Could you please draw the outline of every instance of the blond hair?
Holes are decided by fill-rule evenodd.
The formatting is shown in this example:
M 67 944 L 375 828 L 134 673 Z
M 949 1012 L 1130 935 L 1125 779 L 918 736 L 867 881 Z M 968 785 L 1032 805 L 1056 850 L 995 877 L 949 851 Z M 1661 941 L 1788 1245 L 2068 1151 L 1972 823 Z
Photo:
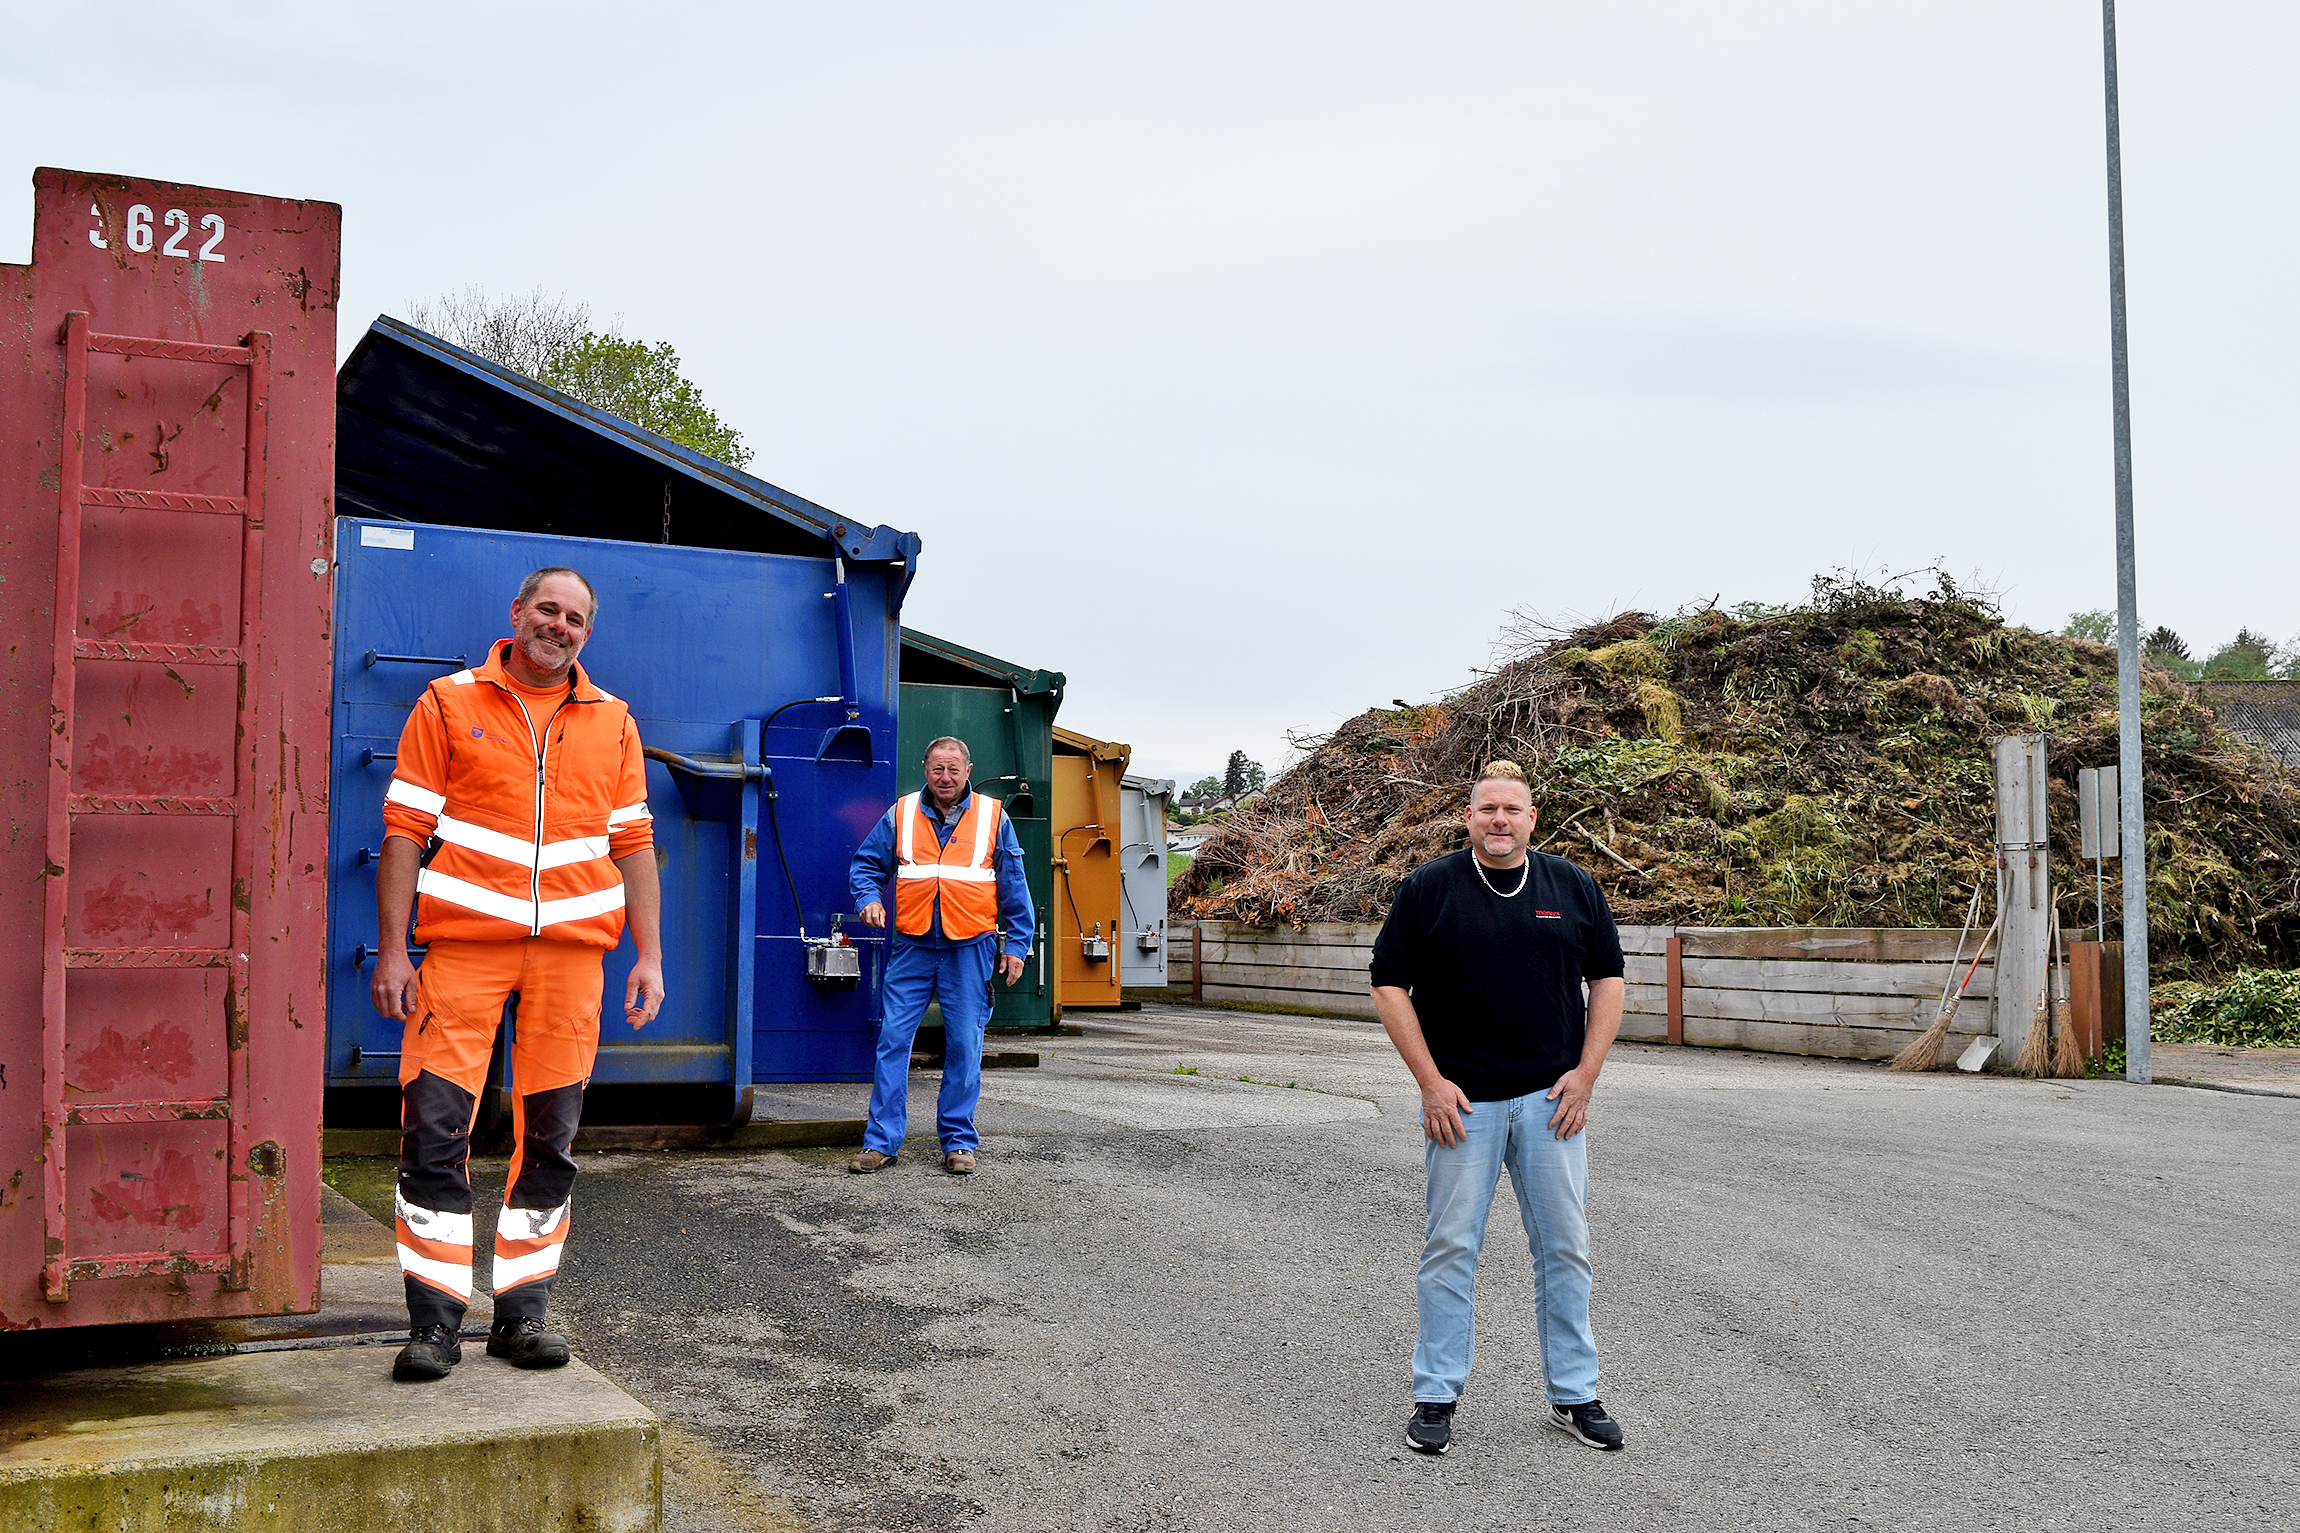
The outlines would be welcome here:
M 1501 759 L 1487 762 L 1474 780 L 1472 786 L 1473 798 L 1478 787 L 1488 780 L 1500 780 L 1514 782 L 1524 787 L 1531 799 L 1531 785 L 1527 774 L 1520 764 L 1512 760 Z

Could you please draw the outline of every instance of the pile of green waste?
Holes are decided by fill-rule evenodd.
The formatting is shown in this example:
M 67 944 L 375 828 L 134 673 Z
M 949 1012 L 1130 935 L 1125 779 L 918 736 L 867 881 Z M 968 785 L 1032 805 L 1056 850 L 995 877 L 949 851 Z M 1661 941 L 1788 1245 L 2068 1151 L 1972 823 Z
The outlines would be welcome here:
M 1485 760 L 1518 759 L 1534 778 L 1538 845 L 1593 872 L 1622 922 L 1725 926 L 1956 927 L 1976 884 L 1994 888 L 1992 737 L 2026 732 L 2047 735 L 2053 853 L 2064 929 L 2077 936 L 2096 923 L 2092 867 L 2077 860 L 2076 771 L 2117 762 L 2116 662 L 2109 647 L 2005 625 L 1992 603 L 1937 575 L 1932 591 L 1914 596 L 1854 577 L 1821 577 L 1809 602 L 1785 608 L 1700 606 L 1665 620 L 1634 612 L 1571 632 L 1518 632 L 1497 667 L 1458 692 L 1420 707 L 1370 709 L 1321 739 L 1258 800 L 1227 818 L 1171 890 L 1176 916 L 1282 925 L 1379 919 L 1407 872 L 1462 844 L 1466 785 Z M 2300 965 L 2300 779 L 2218 724 L 2210 708 L 2167 671 L 2144 669 L 2143 721 L 2152 949 L 2160 978 L 2217 981 L 2241 968 Z M 2119 915 L 2117 867 L 2109 865 L 2106 917 L 2113 931 Z
M 2300 1047 L 2300 973 L 2244 967 L 2226 984 L 2215 986 L 2192 982 L 2174 982 L 2156 987 L 2152 993 L 2151 1037 L 2157 1041 L 2247 1047 L 2273 1046 Z

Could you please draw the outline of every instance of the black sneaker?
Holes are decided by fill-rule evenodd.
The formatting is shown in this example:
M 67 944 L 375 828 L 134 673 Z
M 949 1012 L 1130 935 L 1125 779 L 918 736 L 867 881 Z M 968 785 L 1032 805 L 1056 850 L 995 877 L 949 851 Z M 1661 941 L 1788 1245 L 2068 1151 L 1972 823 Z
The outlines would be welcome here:
M 1625 1445 L 1622 1429 L 1605 1411 L 1599 1400 L 1571 1405 L 1552 1405 L 1549 1418 L 1552 1425 L 1590 1447 L 1603 1451 L 1618 1451 Z
M 420 1382 L 444 1378 L 461 1359 L 460 1337 L 456 1328 L 446 1324 L 433 1324 L 411 1329 L 410 1339 L 395 1358 L 391 1377 L 398 1382 Z
M 1443 1455 L 1450 1446 L 1452 1420 L 1456 1407 L 1456 1402 L 1415 1402 L 1415 1409 L 1406 1426 L 1405 1439 L 1408 1446 L 1419 1452 L 1434 1455 Z
M 548 1331 L 541 1319 L 526 1317 L 517 1319 L 496 1321 L 491 1327 L 486 1349 L 487 1355 L 507 1359 L 515 1366 L 527 1369 L 553 1368 L 565 1365 L 570 1359 L 570 1350 L 564 1336 Z

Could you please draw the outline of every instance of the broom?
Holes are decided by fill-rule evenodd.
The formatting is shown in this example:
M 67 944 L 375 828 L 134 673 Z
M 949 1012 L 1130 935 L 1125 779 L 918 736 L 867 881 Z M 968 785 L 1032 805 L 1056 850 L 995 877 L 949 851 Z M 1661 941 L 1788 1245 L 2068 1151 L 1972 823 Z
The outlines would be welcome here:
M 1952 1024 L 1957 1006 L 1970 983 L 1997 929 L 1998 921 L 1993 921 L 1961 983 L 1952 994 L 1947 985 L 1954 980 L 1956 962 L 1961 961 L 1963 942 L 1977 913 L 1982 888 L 1977 884 L 1964 927 L 1960 932 L 1959 944 L 1948 971 L 1949 981 L 1944 983 L 1943 997 L 1935 1020 L 1928 1028 L 1892 1059 L 1889 1068 L 1896 1071 L 1917 1072 L 1932 1070 L 1938 1064 L 1940 1051 Z

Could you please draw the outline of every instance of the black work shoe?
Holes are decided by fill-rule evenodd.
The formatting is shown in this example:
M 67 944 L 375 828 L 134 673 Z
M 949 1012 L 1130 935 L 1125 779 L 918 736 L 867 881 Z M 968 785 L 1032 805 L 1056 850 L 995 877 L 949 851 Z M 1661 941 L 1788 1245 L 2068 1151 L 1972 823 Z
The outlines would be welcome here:
M 1603 1451 L 1617 1451 L 1625 1445 L 1622 1429 L 1605 1411 L 1600 1401 L 1592 1400 L 1581 1404 L 1551 1406 L 1550 1423 L 1590 1447 Z
M 1415 1402 L 1415 1409 L 1406 1426 L 1405 1439 L 1408 1446 L 1420 1452 L 1433 1455 L 1443 1455 L 1450 1446 L 1452 1420 L 1456 1407 L 1456 1402 Z
M 538 1369 L 564 1366 L 570 1359 L 570 1350 L 564 1336 L 547 1331 L 541 1319 L 527 1317 L 511 1320 L 498 1320 L 491 1327 L 486 1349 L 488 1356 L 506 1359 L 519 1368 Z
M 411 1329 L 410 1339 L 397 1355 L 392 1370 L 392 1379 L 401 1382 L 420 1382 L 444 1378 L 461 1359 L 461 1345 L 457 1328 L 446 1324 L 433 1324 Z

